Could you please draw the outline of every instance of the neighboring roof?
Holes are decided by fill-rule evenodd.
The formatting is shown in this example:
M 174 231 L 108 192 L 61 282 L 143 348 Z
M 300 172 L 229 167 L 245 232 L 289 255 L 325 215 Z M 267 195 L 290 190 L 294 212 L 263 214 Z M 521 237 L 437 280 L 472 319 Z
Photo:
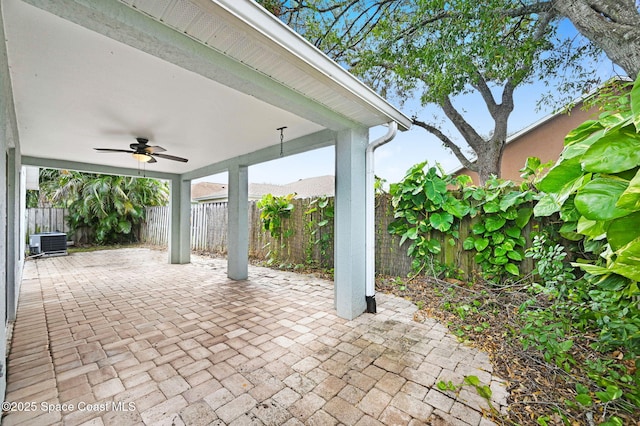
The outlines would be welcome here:
M 249 197 L 255 199 L 260 198 L 267 194 L 271 194 L 275 196 L 284 196 L 290 194 L 296 194 L 295 198 L 309 198 L 321 196 L 333 196 L 335 192 L 335 177 L 331 175 L 322 176 L 304 179 L 282 185 L 259 183 L 249 183 Z M 200 182 L 192 185 L 192 200 L 201 202 L 211 200 L 215 200 L 226 199 L 228 190 L 226 184 L 213 183 L 207 182 Z
M 191 199 L 197 199 L 215 194 L 223 193 L 226 194 L 227 192 L 227 186 L 226 184 L 207 182 L 199 182 L 191 185 Z

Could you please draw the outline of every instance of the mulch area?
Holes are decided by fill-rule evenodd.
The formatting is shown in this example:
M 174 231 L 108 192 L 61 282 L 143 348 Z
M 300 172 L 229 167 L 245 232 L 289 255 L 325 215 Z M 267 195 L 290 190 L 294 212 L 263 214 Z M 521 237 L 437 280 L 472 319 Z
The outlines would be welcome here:
M 574 401 L 576 394 L 576 381 L 595 389 L 580 366 L 587 359 L 597 355 L 589 346 L 589 336 L 583 336 L 583 341 L 576 340 L 571 354 L 578 364 L 568 373 L 545 360 L 540 352 L 530 348 L 526 352 L 517 337 L 522 326 L 518 314 L 519 306 L 530 297 L 522 288 L 513 287 L 498 289 L 480 282 L 472 285 L 453 279 L 442 280 L 430 277 L 418 276 L 408 281 L 390 277 L 378 277 L 376 285 L 378 291 L 402 297 L 415 303 L 419 309 L 413 317 L 417 322 L 429 317 L 438 319 L 463 341 L 490 354 L 495 373 L 507 381 L 510 395 L 508 414 L 492 418 L 498 424 L 540 425 L 539 418 L 543 415 L 547 425 L 595 425 L 601 423 L 605 409 L 607 416 L 614 414 L 623 419 L 625 425 L 640 425 L 640 409 L 636 407 L 633 412 L 626 412 L 615 405 L 570 409 L 564 404 L 565 400 Z M 562 417 L 553 410 L 561 409 L 569 423 L 564 423 Z

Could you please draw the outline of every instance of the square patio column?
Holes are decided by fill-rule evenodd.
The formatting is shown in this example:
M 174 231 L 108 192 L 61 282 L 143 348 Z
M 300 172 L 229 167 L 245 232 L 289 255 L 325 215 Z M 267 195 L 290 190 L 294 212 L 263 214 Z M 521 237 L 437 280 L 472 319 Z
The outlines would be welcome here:
M 365 216 L 366 192 L 365 178 L 366 174 L 366 149 L 368 142 L 368 131 L 365 127 L 338 132 L 336 143 L 336 181 L 334 235 L 334 305 L 339 316 L 350 320 L 362 314 L 366 309 L 365 289 L 366 275 L 366 258 L 365 254 L 366 238 Z
M 19 143 L 17 139 L 17 127 L 6 46 L 6 42 L 0 45 L 0 231 L 0 274 L 0 318 L 3 322 L 0 327 L 0 400 L 4 401 L 6 386 L 6 354 L 7 347 L 6 324 L 8 319 L 7 312 L 7 293 L 13 291 L 7 287 L 12 286 L 15 295 L 15 273 L 17 268 L 16 261 L 18 257 L 16 243 L 17 239 L 21 237 L 15 227 L 16 213 L 15 206 L 16 186 L 15 172 L 20 160 Z M 0 37 L 6 41 L 3 10 L 4 2 L 0 1 Z M 10 303 L 16 303 L 13 299 Z
M 7 285 L 6 298 L 6 315 L 8 320 L 15 320 L 16 316 L 17 300 L 19 292 L 21 277 L 21 273 L 24 260 L 21 251 L 20 206 L 21 190 L 20 181 L 20 171 L 21 167 L 19 154 L 15 148 L 9 148 L 7 158 L 7 239 L 6 243 L 7 257 L 6 287 Z
M 191 228 L 190 224 L 191 208 L 191 180 L 184 180 L 179 176 L 172 179 L 170 183 L 170 213 L 169 246 L 169 263 L 174 264 L 185 264 L 190 262 L 190 240 Z
M 248 218 L 248 167 L 244 165 L 236 165 L 229 166 L 228 173 L 228 216 L 227 255 L 228 269 L 227 274 L 230 279 L 237 280 L 244 280 L 248 278 L 249 227 Z

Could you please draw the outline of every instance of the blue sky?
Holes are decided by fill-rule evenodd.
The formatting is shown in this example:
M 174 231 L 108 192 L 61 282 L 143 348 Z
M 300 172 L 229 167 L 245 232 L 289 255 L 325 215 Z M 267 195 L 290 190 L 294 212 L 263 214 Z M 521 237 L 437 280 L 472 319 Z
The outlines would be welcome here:
M 439 162 L 446 171 L 455 170 L 460 164 L 453 154 L 444 148 L 439 140 L 421 128 L 415 127 L 405 132 L 399 132 L 395 139 L 375 151 L 375 174 L 391 183 L 400 181 L 411 166 L 425 160 L 432 164 Z M 283 184 L 311 177 L 334 174 L 334 147 L 325 148 L 256 165 L 249 168 L 249 182 L 256 183 Z M 517 88 L 515 94 L 515 108 L 509 119 L 509 134 L 516 132 L 538 121 L 556 110 L 558 105 L 538 105 L 542 94 L 550 90 L 544 81 Z M 480 96 L 471 94 L 458 97 L 454 100 L 454 104 L 480 133 L 488 134 L 492 128 L 493 123 Z M 418 100 L 408 99 L 399 109 L 409 116 L 415 115 L 425 122 L 440 122 L 442 114 L 439 108 L 434 106 L 422 107 Z M 603 81 L 615 75 L 615 70 L 609 61 L 604 59 L 594 71 Z M 451 124 L 442 121 L 445 132 L 457 142 L 462 139 Z M 216 182 L 227 182 L 227 175 L 223 173 L 198 180 Z M 371 129 L 369 140 L 373 140 L 386 132 L 386 127 Z M 576 32 L 569 23 L 566 30 Z M 582 92 L 570 95 L 575 98 L 580 97 Z M 398 104 L 391 99 L 392 104 Z

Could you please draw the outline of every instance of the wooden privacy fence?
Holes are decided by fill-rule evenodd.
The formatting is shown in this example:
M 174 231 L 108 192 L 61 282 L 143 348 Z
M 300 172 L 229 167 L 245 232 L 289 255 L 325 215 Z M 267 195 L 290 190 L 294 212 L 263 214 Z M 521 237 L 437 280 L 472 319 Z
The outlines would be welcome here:
M 320 212 L 306 214 L 310 207 L 311 199 L 293 199 L 294 208 L 289 218 L 283 220 L 283 231 L 292 230 L 291 237 L 274 238 L 262 229 L 259 210 L 254 202 L 249 203 L 249 252 L 251 259 L 270 260 L 277 264 L 294 265 L 314 264 L 329 268 L 333 268 L 333 223 L 323 227 L 317 226 L 323 219 Z M 399 247 L 400 237 L 388 233 L 387 228 L 394 219 L 390 195 L 377 196 L 376 207 L 376 273 L 395 276 L 403 276 L 411 272 L 412 259 L 406 254 L 409 242 Z M 220 254 L 225 254 L 227 245 L 227 203 L 208 203 L 191 206 L 191 248 L 196 251 Z M 460 225 L 460 237 L 453 245 L 441 240 L 442 253 L 434 256 L 434 260 L 449 267 L 459 269 L 463 278 L 471 278 L 476 267 L 474 261 L 475 251 L 464 250 L 463 241 L 470 235 L 471 221 L 467 220 Z M 142 227 L 141 238 L 143 242 L 156 245 L 167 245 L 168 207 L 155 207 L 147 209 L 147 221 Z M 525 259 L 520 270 L 525 273 L 534 268 L 530 259 Z M 527 237 L 536 222 L 532 221 L 523 232 Z M 442 239 L 441 235 L 435 232 L 432 238 Z
M 249 254 L 253 259 L 270 260 L 276 264 L 295 265 L 313 264 L 328 268 L 333 268 L 333 221 L 324 226 L 318 226 L 327 216 L 319 210 L 308 214 L 312 203 L 311 199 L 293 199 L 294 208 L 290 217 L 283 221 L 283 231 L 291 230 L 291 237 L 274 238 L 262 229 L 259 210 L 255 202 L 249 202 Z M 387 227 L 394 219 L 390 195 L 377 196 L 375 217 L 376 227 L 376 272 L 382 274 L 396 276 L 404 276 L 412 271 L 411 264 L 412 260 L 406 253 L 409 242 L 399 247 L 400 237 L 387 233 Z M 191 206 L 191 248 L 195 251 L 226 255 L 228 223 L 227 219 L 228 203 L 205 203 Z M 460 270 L 464 278 L 471 278 L 475 267 L 474 258 L 475 252 L 464 250 L 462 243 L 470 233 L 471 221 L 467 220 L 460 225 L 460 238 L 453 245 L 441 240 L 442 252 L 434 257 L 435 261 Z M 27 209 L 27 235 L 40 232 L 59 231 L 71 234 L 66 219 L 67 209 L 45 208 Z M 141 242 L 164 247 L 168 244 L 169 207 L 151 207 L 146 209 L 146 220 L 142 223 L 140 233 Z M 532 260 L 527 257 L 520 268 L 523 273 L 530 272 L 533 268 Z M 532 220 L 522 232 L 527 238 L 536 222 Z M 84 233 L 74 232 L 74 239 L 77 243 Z M 441 235 L 434 233 L 431 237 L 441 239 Z
M 142 241 L 152 245 L 163 246 L 168 245 L 169 217 L 170 212 L 168 207 L 147 207 L 145 214 L 145 221 L 142 221 L 140 235 Z
M 53 232 L 55 231 L 69 233 L 70 229 L 67 223 L 66 218 L 68 211 L 62 208 L 29 208 L 27 211 L 27 219 L 26 228 L 27 235 L 30 235 L 43 232 Z
M 333 267 L 333 248 L 332 239 L 326 244 L 312 242 L 317 240 L 326 241 L 325 235 L 333 235 L 333 223 L 315 230 L 307 224 L 320 221 L 319 213 L 304 214 L 309 210 L 310 199 L 296 199 L 291 202 L 295 205 L 291 217 L 284 220 L 284 228 L 293 230 L 292 236 L 285 239 L 274 238 L 263 231 L 260 219 L 260 211 L 255 202 L 249 202 L 249 253 L 252 258 L 263 260 L 277 257 L 279 262 L 297 264 L 314 262 L 325 267 Z M 226 254 L 227 246 L 228 218 L 227 214 L 228 208 L 227 202 L 195 204 L 191 206 L 191 249 L 195 251 L 222 254 Z M 151 207 L 146 209 L 146 219 L 141 228 L 141 241 L 148 244 L 164 246 L 168 245 L 169 213 L 168 207 Z

